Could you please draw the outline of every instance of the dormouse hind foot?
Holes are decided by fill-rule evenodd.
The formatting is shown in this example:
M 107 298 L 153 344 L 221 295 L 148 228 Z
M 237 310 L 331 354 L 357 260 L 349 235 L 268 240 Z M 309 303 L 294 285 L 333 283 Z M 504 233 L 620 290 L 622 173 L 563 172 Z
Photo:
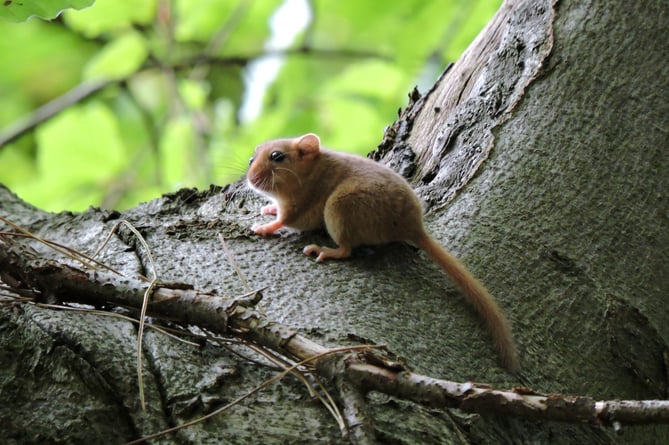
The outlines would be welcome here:
M 349 257 L 351 254 L 351 249 L 346 247 L 330 248 L 319 246 L 315 244 L 312 244 L 307 246 L 303 249 L 303 253 L 308 256 L 315 254 L 317 255 L 316 262 L 321 262 L 327 259 L 341 259 Z

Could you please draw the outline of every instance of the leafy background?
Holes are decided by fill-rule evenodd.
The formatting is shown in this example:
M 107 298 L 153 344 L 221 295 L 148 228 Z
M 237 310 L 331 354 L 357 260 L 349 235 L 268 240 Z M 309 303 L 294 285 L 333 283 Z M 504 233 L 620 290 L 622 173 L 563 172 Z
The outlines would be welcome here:
M 46 210 L 81 210 L 91 205 L 122 209 L 184 186 L 207 187 L 210 183 L 225 184 L 242 176 L 254 146 L 267 139 L 317 132 L 326 146 L 364 154 L 374 149 L 414 85 L 425 92 L 448 63 L 456 59 L 499 7 L 502 0 L 409 0 L 386 2 L 350 0 L 197 0 L 96 0 L 90 8 L 91 0 L 21 0 L 28 13 L 7 2 L 0 15 L 0 181 L 24 199 Z M 33 120 L 48 102 L 54 117 L 37 124 Z M 54 19 L 29 18 L 29 7 L 49 5 L 50 11 L 36 10 L 38 16 Z

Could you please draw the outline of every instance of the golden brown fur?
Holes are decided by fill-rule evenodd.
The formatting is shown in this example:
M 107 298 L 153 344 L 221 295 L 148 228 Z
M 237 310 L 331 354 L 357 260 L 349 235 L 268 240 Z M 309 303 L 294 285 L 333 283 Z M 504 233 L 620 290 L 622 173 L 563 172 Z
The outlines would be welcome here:
M 520 367 L 510 328 L 501 310 L 483 285 L 477 281 L 457 259 L 451 255 L 428 234 L 424 228 L 420 201 L 406 181 L 387 167 L 362 157 L 331 151 L 320 147 L 320 141 L 316 135 L 308 134 L 298 138 L 273 140 L 258 146 L 251 161 L 247 177 L 249 185 L 257 191 L 271 198 L 276 204 L 263 208 L 263 214 L 276 214 L 276 219 L 270 223 L 252 227 L 255 232 L 264 235 L 272 234 L 283 226 L 305 231 L 324 227 L 339 247 L 329 248 L 313 245 L 305 247 L 304 254 L 318 254 L 317 261 L 349 257 L 355 246 L 383 244 L 396 241 L 408 241 L 423 249 L 459 286 L 486 322 L 491 332 L 505 368 L 515 372 Z

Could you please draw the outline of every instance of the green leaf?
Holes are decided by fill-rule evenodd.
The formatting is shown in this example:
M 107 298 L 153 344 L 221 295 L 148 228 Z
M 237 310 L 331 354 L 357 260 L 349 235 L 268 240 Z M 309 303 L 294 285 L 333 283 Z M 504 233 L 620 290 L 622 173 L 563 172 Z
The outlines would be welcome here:
M 31 180 L 34 177 L 35 171 L 34 165 L 28 154 L 17 145 L 10 145 L 0 150 L 0 177 L 6 186 L 11 187 L 22 182 Z
M 0 17 L 10 21 L 17 22 L 24 21 L 33 16 L 48 20 L 55 18 L 64 10 L 69 8 L 80 9 L 91 6 L 95 0 L 2 0 L 0 7 Z
M 177 0 L 175 8 L 176 16 L 180 18 L 176 23 L 175 36 L 176 40 L 182 42 L 208 42 L 215 36 L 226 38 L 218 43 L 225 43 L 217 53 L 222 54 L 244 54 L 256 52 L 260 50 L 269 34 L 268 17 L 282 1 L 276 0 L 267 0 L 252 2 L 235 2 L 228 0 L 203 0 L 196 2 L 189 0 Z
M 407 76 L 395 65 L 390 63 L 377 60 L 371 60 L 351 65 L 339 75 L 333 78 L 332 81 L 326 84 L 324 93 L 335 95 L 356 95 L 381 99 L 390 98 L 391 100 L 406 93 Z M 383 78 L 383 83 L 378 80 Z
M 96 101 L 83 106 L 77 106 L 66 110 L 36 130 L 38 175 L 30 177 L 15 186 L 14 190 L 24 199 L 46 210 L 52 211 L 69 210 L 82 210 L 93 204 L 101 204 L 109 184 L 127 167 L 128 161 L 116 121 L 109 108 Z
M 176 8 L 176 13 L 179 18 L 175 32 L 176 39 L 180 41 L 208 41 L 216 30 L 220 27 L 231 14 L 235 6 L 235 2 L 223 0 L 206 0 L 198 2 L 197 7 L 193 7 L 193 2 L 189 0 L 178 0 L 175 2 Z
M 109 43 L 95 56 L 88 63 L 84 71 L 84 77 L 87 79 L 121 79 L 136 71 L 141 66 L 148 56 L 148 51 L 144 39 L 141 34 L 133 31 L 129 31 Z
M 189 120 L 185 117 L 178 117 L 168 123 L 161 140 L 160 149 L 160 166 L 162 181 L 171 189 L 176 189 L 177 187 L 192 184 L 190 172 L 194 162 L 192 158 L 194 142 L 194 132 Z
M 39 128 L 37 132 L 38 152 L 37 157 L 40 173 L 55 184 L 66 185 L 74 189 L 82 185 L 93 183 L 100 185 L 111 179 L 123 169 L 127 163 L 127 158 L 115 118 L 109 108 L 99 102 L 92 102 L 86 105 L 74 107 L 66 110 Z
M 56 212 L 65 210 L 74 211 L 81 211 L 89 207 L 94 203 L 101 203 L 104 197 L 103 189 L 94 184 L 83 184 L 77 187 L 73 187 L 69 184 L 55 183 L 48 178 L 38 177 L 36 180 L 18 185 L 13 189 L 21 198 L 38 206 L 43 210 Z
M 81 81 L 81 68 L 97 48 L 95 43 L 86 41 L 61 25 L 40 20 L 31 20 L 25 23 L 11 23 L 0 20 L 0 68 L 0 101 L 2 105 L 0 113 L 0 128 L 27 113 L 33 108 L 62 94 Z
M 209 93 L 209 86 L 204 82 L 196 81 L 188 79 L 181 80 L 178 85 L 180 94 L 188 108 L 192 110 L 198 110 L 203 108 L 206 104 L 207 97 Z
M 94 6 L 83 11 L 66 11 L 63 15 L 64 21 L 69 27 L 82 33 L 86 36 L 92 38 L 96 37 L 106 32 L 121 30 L 126 29 L 133 24 L 138 24 L 147 25 L 152 21 L 155 16 L 156 10 L 156 0 L 97 0 Z
M 242 176 L 254 147 L 266 139 L 317 132 L 326 146 L 366 154 L 379 142 L 384 128 L 395 120 L 398 107 L 406 106 L 406 95 L 417 82 L 428 87 L 447 62 L 455 60 L 499 6 L 502 0 L 408 0 L 378 3 L 355 0 L 307 0 L 314 22 L 290 44 L 292 49 L 305 48 L 305 53 L 287 53 L 276 78 L 264 93 L 262 113 L 253 121 L 239 121 L 239 109 L 245 96 L 246 67 L 270 42 L 274 11 L 286 0 L 79 0 L 94 5 L 82 11 L 66 10 L 59 21 L 30 20 L 26 23 L 0 22 L 0 106 L 0 129 L 89 78 L 123 79 L 122 87 L 111 86 L 63 112 L 33 132 L 0 151 L 0 182 L 12 183 L 12 189 L 32 203 L 49 210 L 80 210 L 91 204 L 125 207 L 178 186 L 228 182 Z M 41 3 L 34 0 L 13 0 L 11 8 Z M 57 0 L 41 0 L 42 5 L 75 4 Z M 0 13 L 8 11 L 9 2 L 0 0 Z M 155 68 L 146 67 L 149 55 Z

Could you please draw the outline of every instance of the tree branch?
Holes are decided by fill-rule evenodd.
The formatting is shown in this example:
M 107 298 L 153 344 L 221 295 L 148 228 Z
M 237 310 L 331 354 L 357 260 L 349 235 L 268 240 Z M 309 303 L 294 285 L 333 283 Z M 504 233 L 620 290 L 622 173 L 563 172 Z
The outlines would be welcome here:
M 315 57 L 328 58 L 334 57 L 341 58 L 377 58 L 390 61 L 390 57 L 370 51 L 347 49 L 322 49 L 303 46 L 298 48 L 278 50 L 267 50 L 253 54 L 238 56 L 217 57 L 205 55 L 200 56 L 177 63 L 166 65 L 153 61 L 147 62 L 143 68 L 123 79 L 86 81 L 76 86 L 64 94 L 41 106 L 31 113 L 18 119 L 6 130 L 0 134 L 0 148 L 14 141 L 67 108 L 91 96 L 111 84 L 126 82 L 132 77 L 145 71 L 157 68 L 170 68 L 176 71 L 191 69 L 195 66 L 208 65 L 245 65 L 252 60 L 263 57 L 272 56 L 310 55 Z
M 372 424 L 367 414 L 364 392 L 355 384 L 349 381 L 345 375 L 340 374 L 336 380 L 336 384 L 337 390 L 344 406 L 343 413 L 348 429 L 348 435 L 351 442 L 362 445 L 365 444 L 373 444 L 377 443 Z
M 316 364 L 316 370 L 321 376 L 335 381 L 345 406 L 345 415 L 351 431 L 350 439 L 356 443 L 373 443 L 373 430 L 365 414 L 363 394 L 368 391 L 377 391 L 433 408 L 458 408 L 464 412 L 515 416 L 536 419 L 619 427 L 623 424 L 669 423 L 669 400 L 623 401 L 595 401 L 588 397 L 539 394 L 522 387 L 506 391 L 497 390 L 485 385 L 440 380 L 410 372 L 404 365 L 392 362 L 375 351 L 352 352 L 326 356 L 331 349 L 313 342 L 287 326 L 271 321 L 239 300 L 216 295 L 214 291 L 202 292 L 180 283 L 161 283 L 152 294 L 148 312 L 156 316 L 164 316 L 183 324 L 196 325 L 216 333 L 238 336 L 300 361 L 324 355 Z M 98 270 L 79 269 L 42 256 L 6 232 L 0 234 L 0 268 L 4 281 L 23 291 L 29 289 L 44 297 L 48 295 L 61 300 L 101 306 L 111 303 L 140 309 L 148 282 Z
M 14 141 L 70 106 L 74 105 L 101 90 L 113 82 L 106 80 L 99 80 L 81 83 L 69 91 L 53 100 L 43 105 L 30 114 L 19 119 L 10 126 L 9 129 L 0 134 L 0 148 Z

